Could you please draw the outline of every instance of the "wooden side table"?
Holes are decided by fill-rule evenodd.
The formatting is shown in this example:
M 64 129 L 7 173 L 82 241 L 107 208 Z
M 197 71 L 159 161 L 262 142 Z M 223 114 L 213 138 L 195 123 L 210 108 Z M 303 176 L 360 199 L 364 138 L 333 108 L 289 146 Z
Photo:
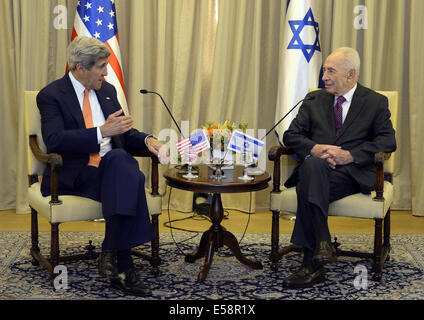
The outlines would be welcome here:
M 206 165 L 200 164 L 198 178 L 190 180 L 183 178 L 176 168 L 169 169 L 163 174 L 168 185 L 172 187 L 184 190 L 196 192 L 213 193 L 213 198 L 210 211 L 210 217 L 213 225 L 206 231 L 202 235 L 198 249 L 195 253 L 186 255 L 185 261 L 191 263 L 200 258 L 205 257 L 204 265 L 198 275 L 198 281 L 204 281 L 212 263 L 214 252 L 220 247 L 227 246 L 238 260 L 242 263 L 254 269 L 262 269 L 263 267 L 261 262 L 254 259 L 250 259 L 244 256 L 241 251 L 236 237 L 230 232 L 224 229 L 221 225 L 224 214 L 221 198 L 221 193 L 237 193 L 258 191 L 267 188 L 271 177 L 266 171 L 262 175 L 254 176 L 254 180 L 245 182 L 237 178 L 243 175 L 243 166 L 237 166 L 233 169 L 229 170 L 225 170 L 225 175 L 222 179 L 218 180 L 211 178 L 214 170 Z

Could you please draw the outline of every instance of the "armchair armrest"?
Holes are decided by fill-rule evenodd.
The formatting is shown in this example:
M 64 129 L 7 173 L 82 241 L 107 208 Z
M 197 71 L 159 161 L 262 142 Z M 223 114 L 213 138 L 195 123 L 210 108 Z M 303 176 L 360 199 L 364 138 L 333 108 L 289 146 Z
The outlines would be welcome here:
M 62 202 L 58 199 L 59 185 L 59 170 L 63 167 L 63 162 L 62 158 L 59 154 L 55 153 L 46 154 L 41 150 L 37 141 L 37 135 L 29 135 L 29 142 L 30 148 L 32 152 L 36 159 L 42 163 L 50 164 L 51 168 L 50 186 L 51 192 L 51 199 L 50 204 L 61 204 Z
M 280 146 L 273 146 L 269 151 L 268 156 L 269 160 L 274 161 L 280 161 L 280 157 L 283 155 L 288 155 L 296 153 L 294 151 L 294 150 L 288 147 Z
M 379 152 L 375 154 L 374 159 L 374 163 L 377 169 L 376 176 L 376 198 L 375 196 L 373 200 L 378 201 L 384 201 L 383 193 L 384 189 L 384 177 L 385 179 L 384 170 L 384 161 L 390 158 L 391 154 L 392 153 L 390 153 Z
M 280 178 L 281 163 L 280 159 L 282 155 L 287 155 L 294 154 L 294 150 L 288 147 L 278 146 L 274 146 L 269 150 L 268 157 L 269 160 L 274 162 L 273 175 L 273 188 L 272 192 L 280 192 Z M 392 153 L 377 152 L 374 157 L 374 163 L 377 169 L 376 180 L 376 195 L 373 200 L 378 201 L 384 201 L 383 193 L 384 189 L 384 182 L 385 178 L 384 167 L 384 161 L 389 159 Z
M 272 192 L 280 192 L 280 173 L 281 163 L 280 159 L 282 155 L 287 155 L 294 154 L 294 150 L 288 147 L 280 146 L 274 146 L 269 150 L 268 157 L 269 160 L 274 162 L 273 175 L 273 188 Z
M 61 155 L 54 153 L 47 154 L 42 151 L 39 146 L 36 135 L 29 135 L 29 142 L 30 148 L 35 158 L 42 163 L 46 164 L 50 164 L 51 168 L 51 178 L 50 176 L 51 183 L 50 187 L 51 191 L 51 204 L 60 204 L 61 202 L 58 197 L 59 187 L 59 171 L 63 165 L 63 161 Z M 137 150 L 132 152 L 132 156 L 145 157 L 150 157 L 152 162 L 151 183 L 152 195 L 159 195 L 159 172 L 158 167 L 159 161 L 157 157 L 147 149 L 145 150 Z M 30 177 L 31 180 L 30 183 L 37 181 L 35 179 Z
M 151 163 L 152 168 L 151 173 L 151 188 L 152 190 L 151 195 L 155 196 L 159 196 L 159 170 L 158 168 L 159 160 L 156 155 L 152 153 L 147 149 L 139 149 L 141 150 L 136 150 L 131 152 L 133 156 L 142 157 L 150 157 L 152 162 Z

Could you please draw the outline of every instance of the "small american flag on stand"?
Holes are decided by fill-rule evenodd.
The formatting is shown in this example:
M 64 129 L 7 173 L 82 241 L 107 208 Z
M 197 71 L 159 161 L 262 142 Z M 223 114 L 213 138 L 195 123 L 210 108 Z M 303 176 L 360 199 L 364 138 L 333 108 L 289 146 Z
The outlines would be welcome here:
M 194 163 L 197 159 L 197 154 L 194 152 L 192 152 L 192 148 L 188 148 L 190 149 L 187 149 L 182 153 L 181 158 L 182 162 L 190 165 Z
M 108 67 L 108 76 L 105 77 L 106 81 L 114 85 L 117 91 L 118 100 L 126 115 L 128 110 L 124 80 L 121 65 L 121 60 L 118 29 L 117 25 L 115 4 L 115 0 L 80 0 L 78 2 L 71 39 L 71 41 L 78 36 L 83 36 L 96 38 L 107 45 L 111 51 Z
M 201 130 L 184 139 L 177 143 L 177 148 L 178 152 L 182 155 L 186 152 L 184 151 L 188 149 L 192 150 L 189 152 L 198 154 L 199 153 L 209 149 L 210 147 L 209 141 L 206 134 L 205 130 Z

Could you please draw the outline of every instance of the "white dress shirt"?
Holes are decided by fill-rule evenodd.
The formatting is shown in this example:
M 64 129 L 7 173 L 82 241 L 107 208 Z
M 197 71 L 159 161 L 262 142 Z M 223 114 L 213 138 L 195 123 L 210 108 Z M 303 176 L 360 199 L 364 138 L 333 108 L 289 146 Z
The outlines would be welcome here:
M 97 136 L 98 144 L 100 144 L 100 150 L 99 154 L 102 157 L 108 152 L 112 149 L 112 145 L 110 137 L 103 138 L 100 130 L 100 126 L 104 125 L 106 121 L 95 91 L 91 89 L 89 92 L 89 98 L 93 121 L 93 126 L 97 128 Z M 84 96 L 85 86 L 78 81 L 73 75 L 72 72 L 68 72 L 72 84 L 77 96 L 80 105 L 81 111 L 83 108 L 83 102 Z M 144 141 L 147 147 L 147 138 L 151 137 L 156 139 L 156 137 L 148 133 Z M 162 158 L 166 158 L 162 154 Z
M 99 127 L 105 124 L 105 118 L 103 113 L 95 91 L 91 89 L 89 92 L 89 98 L 93 121 L 93 126 L 97 128 L 97 136 L 98 144 L 100 144 L 100 156 L 103 157 L 106 153 L 112 149 L 111 141 L 111 137 L 103 138 Z M 77 96 L 81 109 L 83 109 L 83 103 L 85 87 L 73 76 L 72 72 L 68 72 L 69 76 Z
M 351 104 L 353 95 L 357 87 L 357 84 L 355 84 L 355 86 L 349 91 L 345 94 L 342 96 L 346 99 L 345 101 L 342 105 L 343 112 L 342 115 L 342 122 L 343 124 L 345 120 L 349 109 Z M 337 100 L 338 96 L 335 96 L 334 99 L 334 106 L 337 102 Z

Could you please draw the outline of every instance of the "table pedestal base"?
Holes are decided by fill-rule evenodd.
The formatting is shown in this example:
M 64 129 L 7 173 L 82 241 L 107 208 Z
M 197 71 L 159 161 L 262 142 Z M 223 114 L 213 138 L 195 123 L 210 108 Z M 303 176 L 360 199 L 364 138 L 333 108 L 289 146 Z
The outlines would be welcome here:
M 248 259 L 242 254 L 236 237 L 231 233 L 223 228 L 220 224 L 223 218 L 223 209 L 220 194 L 214 194 L 210 213 L 212 224 L 211 228 L 203 233 L 199 246 L 196 252 L 192 254 L 187 254 L 184 261 L 191 263 L 195 262 L 199 258 L 205 257 L 205 263 L 198 275 L 198 281 L 204 281 L 207 275 L 213 259 L 214 252 L 225 245 L 229 248 L 237 259 L 242 263 L 254 269 L 262 269 L 263 267 L 261 262 L 254 259 Z

